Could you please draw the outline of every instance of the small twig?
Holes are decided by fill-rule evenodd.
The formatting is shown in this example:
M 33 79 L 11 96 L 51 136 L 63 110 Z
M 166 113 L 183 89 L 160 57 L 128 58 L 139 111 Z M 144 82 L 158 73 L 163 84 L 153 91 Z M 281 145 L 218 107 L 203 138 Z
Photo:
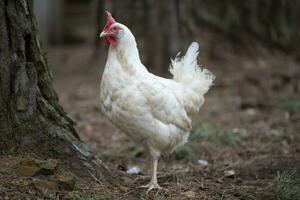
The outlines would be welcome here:
M 165 177 L 172 176 L 172 173 L 165 173 L 163 174 L 158 176 L 157 178 L 164 178 Z
M 103 186 L 103 183 L 93 174 L 88 170 L 88 172 L 95 181 L 102 186 Z
M 122 195 L 125 196 L 135 191 L 136 190 L 130 190 L 124 194 Z
M 203 178 L 201 178 L 201 183 L 199 179 L 196 178 L 192 179 L 196 182 L 197 186 L 200 186 L 198 187 L 203 188 Z
M 174 172 L 173 177 L 176 181 L 176 182 L 177 187 L 179 183 L 179 179 L 176 173 L 175 174 Z
M 217 179 L 217 182 L 222 183 L 223 183 L 223 178 L 225 177 L 220 177 L 222 178 Z
M 47 187 L 42 197 L 42 200 L 43 200 L 45 196 L 48 191 L 48 189 Z
M 136 183 L 137 181 L 149 179 L 151 178 L 148 176 L 139 176 L 135 178 L 132 182 L 132 184 Z
M 224 195 L 225 191 L 224 190 L 221 196 L 220 200 L 223 200 Z

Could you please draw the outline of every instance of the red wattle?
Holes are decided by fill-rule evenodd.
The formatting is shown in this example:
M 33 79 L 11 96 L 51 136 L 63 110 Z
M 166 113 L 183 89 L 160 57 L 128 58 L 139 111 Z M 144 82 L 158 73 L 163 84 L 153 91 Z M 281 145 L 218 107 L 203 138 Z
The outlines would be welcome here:
M 105 40 L 106 44 L 117 45 L 117 39 L 115 37 L 107 36 L 106 35 Z

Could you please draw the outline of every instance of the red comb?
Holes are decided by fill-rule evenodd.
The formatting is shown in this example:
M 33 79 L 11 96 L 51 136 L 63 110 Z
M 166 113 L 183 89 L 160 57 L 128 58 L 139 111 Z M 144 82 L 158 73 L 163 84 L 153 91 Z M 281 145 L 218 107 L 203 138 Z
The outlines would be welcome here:
M 103 30 L 106 31 L 108 31 L 110 26 L 115 23 L 116 23 L 116 22 L 112 16 L 110 12 L 106 11 L 105 11 L 107 15 L 107 21 L 105 26 Z

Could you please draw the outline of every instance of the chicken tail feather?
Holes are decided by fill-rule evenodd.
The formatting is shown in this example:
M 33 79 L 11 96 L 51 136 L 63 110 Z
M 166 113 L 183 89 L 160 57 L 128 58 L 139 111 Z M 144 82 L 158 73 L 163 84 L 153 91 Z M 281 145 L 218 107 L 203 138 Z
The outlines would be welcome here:
M 171 62 L 170 69 L 169 69 L 173 76 L 173 80 L 182 83 L 196 92 L 201 95 L 204 95 L 209 89 L 213 83 L 213 81 L 215 77 L 208 69 L 200 67 L 197 62 L 197 58 L 199 53 L 199 44 L 196 42 L 192 42 L 188 49 L 184 57 L 179 57 L 180 53 L 178 53 L 174 60 L 172 58 Z

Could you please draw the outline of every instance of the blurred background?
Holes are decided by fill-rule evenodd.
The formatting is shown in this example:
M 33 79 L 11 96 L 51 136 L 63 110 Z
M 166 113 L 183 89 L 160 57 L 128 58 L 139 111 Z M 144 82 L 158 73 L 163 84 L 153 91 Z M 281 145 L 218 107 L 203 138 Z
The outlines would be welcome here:
M 146 151 L 134 144 L 124 135 L 117 132 L 100 113 L 98 99 L 101 73 L 105 64 L 108 46 L 98 36 L 106 22 L 105 10 L 111 11 L 116 20 L 128 26 L 135 35 L 143 62 L 149 70 L 157 75 L 169 77 L 168 68 L 170 61 L 179 51 L 184 52 L 192 41 L 198 41 L 201 45 L 199 62 L 213 72 L 216 76 L 215 84 L 207 95 L 206 102 L 195 121 L 189 144 L 178 150 L 168 162 L 194 163 L 200 158 L 212 163 L 211 169 L 216 170 L 231 168 L 239 170 L 244 182 L 254 187 L 245 189 L 249 193 L 267 189 L 252 180 L 254 175 L 267 182 L 277 176 L 277 172 L 296 170 L 299 176 L 299 157 L 300 104 L 300 1 L 286 0 L 247 1 L 231 0 L 222 1 L 212 0 L 161 0 L 121 0 L 35 0 L 34 4 L 37 21 L 42 42 L 47 51 L 48 59 L 54 75 L 54 82 L 62 104 L 69 114 L 75 119 L 80 136 L 97 152 L 116 167 L 122 169 L 137 163 L 146 169 L 143 160 L 148 156 L 141 156 Z
M 159 70 L 165 71 L 169 63 L 169 57 L 176 55 L 179 49 L 184 49 L 192 40 L 199 40 L 205 48 L 205 51 L 215 52 L 223 46 L 221 42 L 227 40 L 237 48 L 251 47 L 256 46 L 263 46 L 269 49 L 280 50 L 286 53 L 298 52 L 300 43 L 299 22 L 300 14 L 298 11 L 300 8 L 300 3 L 296 1 L 275 0 L 271 1 L 256 1 L 244 2 L 232 0 L 221 2 L 217 1 L 193 0 L 182 1 L 174 0 L 167 0 L 162 2 L 153 0 L 143 0 L 139 1 L 127 0 L 123 1 L 105 0 L 35 0 L 35 10 L 42 40 L 45 45 L 90 45 L 94 50 L 98 58 L 99 55 L 98 51 L 104 44 L 98 37 L 106 21 L 104 11 L 109 10 L 118 21 L 127 25 L 135 35 L 142 53 L 143 59 L 146 65 Z M 217 39 L 214 34 L 219 34 Z

